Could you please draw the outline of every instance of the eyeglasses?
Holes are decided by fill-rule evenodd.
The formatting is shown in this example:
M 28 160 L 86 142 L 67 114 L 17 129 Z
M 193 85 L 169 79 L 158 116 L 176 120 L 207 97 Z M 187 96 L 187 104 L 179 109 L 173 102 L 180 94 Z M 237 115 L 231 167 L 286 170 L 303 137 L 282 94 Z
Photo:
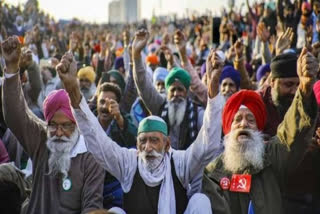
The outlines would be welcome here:
M 50 132 L 56 132 L 60 126 L 62 130 L 64 132 L 72 131 L 74 129 L 75 125 L 76 124 L 71 123 L 67 123 L 61 124 L 50 123 L 48 126 L 49 133 Z

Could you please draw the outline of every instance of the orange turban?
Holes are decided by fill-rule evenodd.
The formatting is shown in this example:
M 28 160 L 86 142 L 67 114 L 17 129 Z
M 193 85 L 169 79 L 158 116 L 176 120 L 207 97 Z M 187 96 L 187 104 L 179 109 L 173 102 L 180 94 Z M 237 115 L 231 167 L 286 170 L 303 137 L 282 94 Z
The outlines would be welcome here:
M 158 57 L 155 55 L 150 55 L 146 57 L 146 62 L 151 64 L 154 65 L 158 65 L 159 63 Z
M 225 105 L 222 116 L 223 131 L 225 135 L 229 133 L 231 129 L 231 125 L 233 121 L 235 115 L 238 111 L 241 105 L 243 105 L 247 107 L 254 115 L 256 120 L 257 126 L 261 132 L 264 128 L 266 120 L 266 115 L 267 115 L 264 102 L 263 101 L 259 94 L 253 91 L 249 90 L 240 90 L 240 91 L 232 95 L 228 100 Z

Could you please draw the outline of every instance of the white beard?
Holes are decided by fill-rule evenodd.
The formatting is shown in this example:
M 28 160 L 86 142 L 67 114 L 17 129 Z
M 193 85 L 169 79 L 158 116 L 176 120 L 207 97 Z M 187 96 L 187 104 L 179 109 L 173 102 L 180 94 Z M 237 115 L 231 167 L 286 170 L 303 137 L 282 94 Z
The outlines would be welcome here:
M 148 153 L 145 151 L 139 152 L 138 154 L 142 161 L 145 166 L 145 167 L 148 171 L 152 173 L 154 171 L 159 167 L 164 158 L 165 151 L 164 149 L 159 153 L 154 150 L 152 152 Z M 146 158 L 148 157 L 146 156 L 151 156 L 155 157 L 155 158 L 151 160 Z
M 237 129 L 239 130 L 232 131 L 224 137 L 224 141 L 225 149 L 223 156 L 223 161 L 225 169 L 233 173 L 239 173 L 248 167 L 252 167 L 257 170 L 263 169 L 263 161 L 265 149 L 265 144 L 261 132 L 247 129 Z M 249 137 L 247 138 L 238 140 L 238 134 L 243 131 L 246 132 Z
M 182 98 L 177 98 L 179 99 L 172 99 L 169 101 L 168 102 L 168 112 L 169 122 L 171 127 L 178 126 L 181 124 L 184 118 L 187 105 L 187 103 L 186 99 Z
M 49 137 L 49 135 L 48 134 L 47 147 L 49 149 L 50 153 L 48 161 L 49 170 L 48 174 L 56 175 L 59 173 L 61 173 L 65 179 L 68 175 L 68 172 L 70 168 L 71 162 L 70 152 L 77 142 L 80 134 L 79 133 L 78 129 L 75 129 L 75 130 L 69 138 L 64 136 L 60 137 Z

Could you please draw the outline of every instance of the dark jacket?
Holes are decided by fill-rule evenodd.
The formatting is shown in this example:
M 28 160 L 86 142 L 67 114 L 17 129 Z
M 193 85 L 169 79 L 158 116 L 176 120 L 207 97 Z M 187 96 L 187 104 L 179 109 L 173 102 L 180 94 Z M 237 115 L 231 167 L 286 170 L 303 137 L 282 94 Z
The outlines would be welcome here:
M 232 192 L 228 190 L 223 190 L 220 186 L 220 179 L 227 176 L 231 181 L 232 174 L 225 169 L 222 160 L 223 154 L 213 162 L 206 167 L 203 182 L 203 191 L 211 200 L 213 212 L 216 214 L 222 213 L 227 214 L 244 214 L 248 213 L 248 206 L 251 199 L 253 205 L 255 214 L 280 214 L 284 213 L 282 198 L 282 192 L 289 178 L 288 176 L 295 168 L 298 163 L 302 158 L 308 144 L 311 140 L 314 129 L 317 112 L 317 105 L 314 96 L 308 100 L 303 100 L 299 90 L 292 104 L 285 116 L 284 120 L 279 126 L 276 136 L 266 143 L 264 159 L 264 168 L 259 171 L 248 168 L 241 173 L 253 175 L 252 176 L 250 193 L 242 193 Z

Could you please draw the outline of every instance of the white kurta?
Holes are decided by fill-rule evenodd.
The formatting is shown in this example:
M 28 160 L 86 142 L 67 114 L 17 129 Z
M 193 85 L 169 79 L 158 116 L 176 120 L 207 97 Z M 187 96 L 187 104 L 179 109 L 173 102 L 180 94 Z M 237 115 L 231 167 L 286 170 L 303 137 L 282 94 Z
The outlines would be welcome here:
M 72 109 L 74 115 L 82 135 L 84 136 L 88 151 L 92 154 L 98 163 L 111 174 L 118 179 L 125 193 L 130 191 L 138 165 L 137 156 L 139 152 L 135 149 L 129 149 L 120 147 L 118 144 L 108 137 L 100 125 L 97 119 L 90 110 L 84 98 L 82 98 L 80 105 L 80 109 Z M 220 142 L 222 129 L 221 120 L 221 115 L 224 104 L 224 98 L 220 95 L 219 95 L 212 99 L 208 99 L 208 104 L 204 116 L 203 125 L 196 139 L 187 150 L 171 150 L 177 177 L 185 189 L 189 190 L 189 185 L 195 180 L 199 180 L 199 175 L 202 175 L 204 167 L 212 160 L 220 154 L 222 147 Z

